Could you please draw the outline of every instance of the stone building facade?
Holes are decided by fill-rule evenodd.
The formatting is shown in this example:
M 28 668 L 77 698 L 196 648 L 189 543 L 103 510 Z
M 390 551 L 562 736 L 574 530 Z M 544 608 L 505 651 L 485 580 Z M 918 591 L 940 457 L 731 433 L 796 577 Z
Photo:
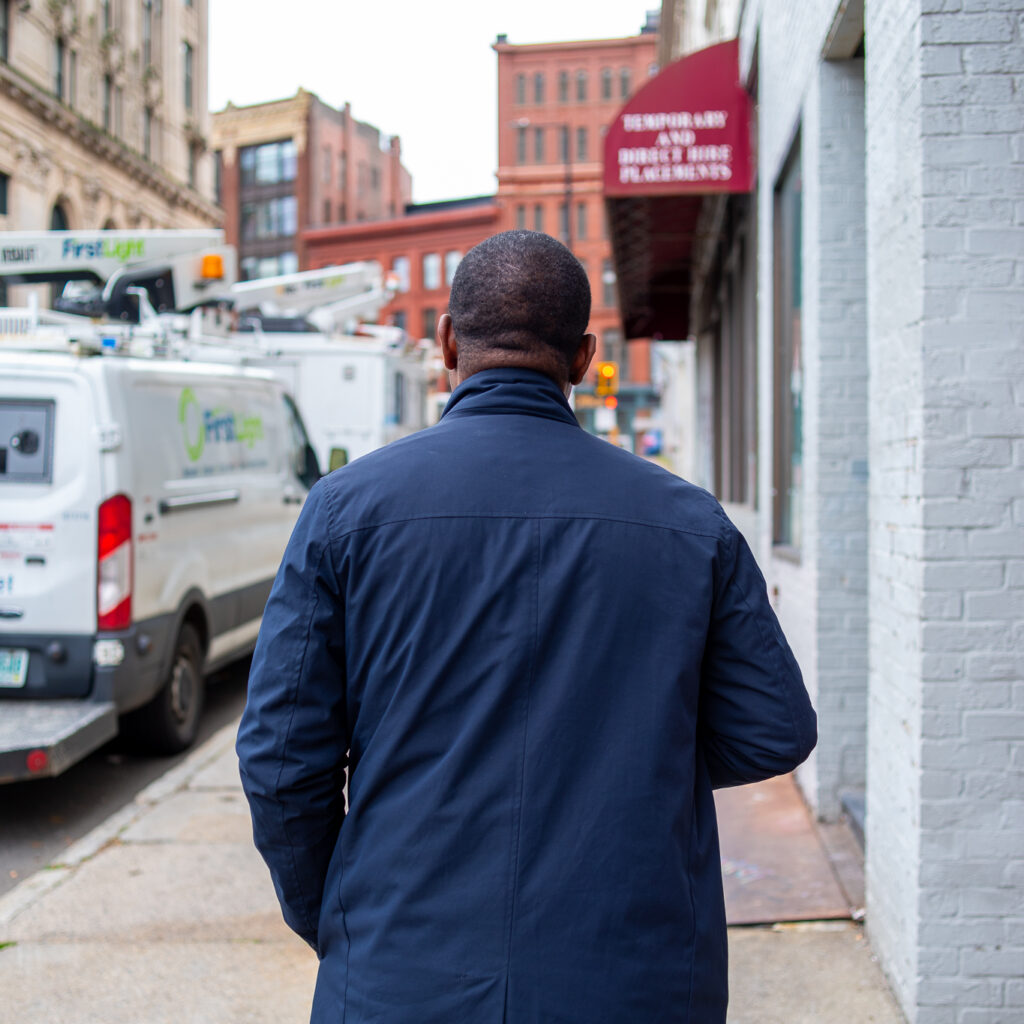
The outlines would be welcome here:
M 382 220 L 400 215 L 411 198 L 411 177 L 401 162 L 401 144 L 397 136 L 386 137 L 374 126 L 355 120 L 347 103 L 340 111 L 322 102 L 316 95 L 301 88 L 294 97 L 243 107 L 231 105 L 213 114 L 212 143 L 216 158 L 218 200 L 223 204 L 226 239 L 238 248 L 240 273 L 244 278 L 265 277 L 312 267 L 305 251 L 303 232 L 310 228 Z
M 911 1024 L 995 1024 L 1024 1018 L 1024 657 L 1024 179 L 1024 0 L 664 0 L 662 60 L 684 57 L 688 48 L 739 37 L 739 78 L 756 102 L 757 178 L 750 195 L 705 200 L 686 291 L 696 360 L 699 481 L 730 498 L 721 437 L 746 410 L 755 416 L 744 457 L 752 483 L 740 502 L 726 501 L 757 552 L 784 627 L 801 662 L 819 714 L 819 749 L 798 776 L 809 802 L 825 820 L 864 804 L 867 932 Z M 753 370 L 730 378 L 740 352 Z
M 143 0 L 0 0 L 0 230 L 209 227 L 219 225 L 220 213 L 212 200 L 213 166 L 207 148 L 207 0 L 177 3 Z

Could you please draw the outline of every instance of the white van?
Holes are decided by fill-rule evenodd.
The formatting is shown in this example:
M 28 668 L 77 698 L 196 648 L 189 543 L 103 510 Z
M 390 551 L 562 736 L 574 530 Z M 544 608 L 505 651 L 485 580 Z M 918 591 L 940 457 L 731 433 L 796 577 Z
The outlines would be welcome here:
M 319 474 L 300 416 L 281 384 L 267 372 L 237 367 L 110 354 L 29 351 L 21 344 L 16 351 L 0 348 L 0 781 L 59 773 L 124 728 L 156 752 L 177 752 L 194 741 L 203 701 L 203 675 L 252 649 L 274 575 L 304 497 Z

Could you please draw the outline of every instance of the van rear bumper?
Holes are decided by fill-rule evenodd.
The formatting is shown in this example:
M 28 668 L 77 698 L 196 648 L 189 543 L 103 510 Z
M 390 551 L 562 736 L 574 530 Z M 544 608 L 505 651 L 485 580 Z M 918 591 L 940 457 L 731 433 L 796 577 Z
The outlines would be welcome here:
M 74 699 L 113 703 L 121 714 L 145 702 L 158 691 L 161 680 L 161 666 L 165 651 L 167 629 L 156 623 L 144 623 L 116 633 L 92 634 L 35 634 L 11 632 L 0 633 L 0 647 L 27 650 L 29 654 L 27 677 L 22 687 L 0 687 L 0 697 L 4 702 L 43 701 Z M 106 656 L 97 660 L 98 653 Z

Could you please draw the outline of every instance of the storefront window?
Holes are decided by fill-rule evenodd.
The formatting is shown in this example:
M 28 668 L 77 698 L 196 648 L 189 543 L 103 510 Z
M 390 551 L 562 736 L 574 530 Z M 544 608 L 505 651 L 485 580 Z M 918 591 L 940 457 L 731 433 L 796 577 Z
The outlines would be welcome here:
M 799 551 L 802 541 L 803 457 L 802 415 L 803 409 L 802 321 L 802 178 L 799 137 L 776 185 L 774 196 L 774 296 L 775 302 L 774 339 L 774 494 L 773 538 L 775 543 Z

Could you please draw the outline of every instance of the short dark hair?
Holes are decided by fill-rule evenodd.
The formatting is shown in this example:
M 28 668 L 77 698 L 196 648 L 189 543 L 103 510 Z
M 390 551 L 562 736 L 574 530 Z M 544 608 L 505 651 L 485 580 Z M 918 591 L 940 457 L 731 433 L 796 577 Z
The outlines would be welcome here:
M 589 322 L 591 302 L 590 286 L 584 268 L 565 246 L 547 234 L 523 230 L 513 230 L 494 235 L 471 249 L 460 263 L 453 280 L 448 309 L 461 351 L 472 357 L 500 350 L 506 357 L 516 353 L 535 351 L 541 345 L 555 351 L 564 370 L 568 370 Z

